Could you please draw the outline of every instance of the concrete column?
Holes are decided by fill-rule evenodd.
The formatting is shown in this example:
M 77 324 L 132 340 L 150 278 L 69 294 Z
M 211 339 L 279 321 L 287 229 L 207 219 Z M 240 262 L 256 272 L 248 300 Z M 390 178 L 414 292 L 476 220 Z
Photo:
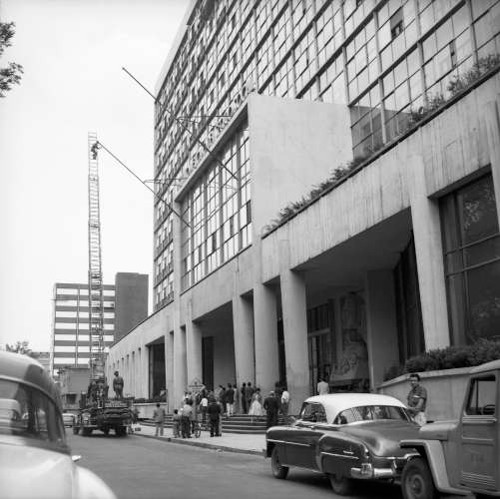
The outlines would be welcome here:
M 483 110 L 486 118 L 487 138 L 495 194 L 498 220 L 500 224 L 500 95 L 497 95 L 495 100 L 489 102 L 485 105 Z
M 174 388 L 174 332 L 168 332 L 165 337 L 165 346 L 166 382 L 168 409 L 169 412 L 172 412 L 175 407 Z
M 365 278 L 366 313 L 367 323 L 367 338 L 368 360 L 371 388 L 373 389 L 383 382 L 385 372 L 389 367 L 399 364 L 395 292 L 393 274 L 391 270 L 368 271 Z
M 186 336 L 185 331 L 179 327 L 175 329 L 173 339 L 174 347 L 173 370 L 174 379 L 173 388 L 173 398 L 171 399 L 172 407 L 173 409 L 181 403 L 184 392 L 187 388 L 186 351 Z
M 309 362 L 308 358 L 306 286 L 302 275 L 290 270 L 286 270 L 281 273 L 281 290 L 284 336 L 286 365 L 286 373 L 288 389 L 291 395 L 290 414 L 298 414 L 302 403 L 309 395 Z
M 234 346 L 236 381 L 238 387 L 241 387 L 244 382 L 255 380 L 254 334 L 253 310 L 252 303 L 248 300 L 239 296 L 235 296 L 232 301 L 234 341 Z
M 277 322 L 277 308 L 275 292 L 267 286 L 262 284 L 257 284 L 254 288 L 254 313 L 255 335 L 255 382 L 256 386 L 260 387 L 264 396 L 269 390 L 274 389 L 275 382 L 278 381 L 279 374 L 278 359 Z
M 202 331 L 199 325 L 195 322 L 188 320 L 186 323 L 186 341 L 187 363 L 187 384 L 192 384 L 195 379 L 202 380 Z
M 438 201 L 428 198 L 425 177 L 425 166 L 421 156 L 415 155 L 407 160 L 407 182 L 410 199 L 411 211 L 414 235 L 423 324 L 426 350 L 446 347 L 450 345 L 450 340 L 447 310 L 447 303 L 443 261 L 443 255 Z

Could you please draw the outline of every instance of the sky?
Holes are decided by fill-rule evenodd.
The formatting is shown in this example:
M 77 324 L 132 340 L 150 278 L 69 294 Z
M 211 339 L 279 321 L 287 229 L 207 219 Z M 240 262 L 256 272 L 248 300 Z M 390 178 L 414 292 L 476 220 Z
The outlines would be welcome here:
M 87 140 L 89 131 L 97 133 L 98 139 L 143 180 L 153 179 L 153 126 L 154 112 L 153 99 L 120 68 L 125 67 L 149 90 L 154 91 L 162 67 L 181 25 L 190 0 L 0 0 L 0 21 L 16 23 L 16 34 L 0 61 L 0 68 L 12 60 L 24 66 L 23 80 L 0 100 L 0 347 L 26 340 L 34 351 L 49 351 L 53 316 L 53 287 L 56 282 L 87 283 L 88 261 L 88 167 Z M 153 265 L 153 194 L 102 149 L 99 154 L 102 263 L 104 282 L 113 285 L 116 272 L 136 272 L 149 274 L 150 296 Z

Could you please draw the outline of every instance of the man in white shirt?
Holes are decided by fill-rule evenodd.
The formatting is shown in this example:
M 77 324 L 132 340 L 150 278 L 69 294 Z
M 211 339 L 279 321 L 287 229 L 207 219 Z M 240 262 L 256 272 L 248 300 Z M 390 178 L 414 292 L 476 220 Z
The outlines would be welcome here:
M 328 383 L 323 379 L 325 378 L 320 378 L 320 380 L 317 385 L 317 392 L 319 395 L 328 394 L 329 392 L 329 387 Z

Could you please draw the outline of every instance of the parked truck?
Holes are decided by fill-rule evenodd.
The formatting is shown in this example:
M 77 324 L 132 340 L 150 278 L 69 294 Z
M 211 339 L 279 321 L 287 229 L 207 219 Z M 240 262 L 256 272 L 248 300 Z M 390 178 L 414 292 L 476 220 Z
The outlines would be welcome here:
M 94 391 L 89 389 L 88 396 L 82 396 L 80 403 L 80 409 L 73 427 L 73 433 L 85 436 L 90 436 L 94 430 L 100 430 L 107 436 L 112 429 L 117 436 L 123 436 L 127 435 L 132 423 L 133 417 L 133 413 L 131 409 L 131 400 L 125 399 L 108 399 L 106 390 L 100 387 Z
M 445 494 L 462 495 L 475 494 L 477 498 L 500 497 L 500 428 L 498 417 L 500 398 L 500 359 L 471 369 L 462 409 L 458 421 L 445 421 L 428 424 L 422 427 L 417 438 L 400 442 L 402 447 L 408 449 L 410 457 L 403 470 L 401 482 L 404 499 L 433 499 Z

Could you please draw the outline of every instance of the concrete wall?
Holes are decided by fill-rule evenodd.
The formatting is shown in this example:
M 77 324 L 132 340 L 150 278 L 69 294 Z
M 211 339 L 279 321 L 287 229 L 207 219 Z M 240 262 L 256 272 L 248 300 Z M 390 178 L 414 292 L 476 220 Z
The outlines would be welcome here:
M 116 273 L 115 280 L 115 341 L 119 340 L 147 317 L 148 313 L 148 275 L 135 273 L 120 273 Z
M 348 106 L 265 96 L 254 93 L 248 97 L 248 105 L 250 148 L 250 157 L 252 177 L 252 221 L 254 233 L 260 234 L 263 227 L 271 222 L 280 210 L 290 201 L 297 201 L 313 187 L 328 176 L 333 165 L 346 162 L 352 159 L 352 144 Z
M 434 421 L 450 419 L 458 419 L 460 415 L 469 377 L 470 368 L 461 368 L 438 371 L 432 371 L 420 373 L 421 381 L 421 385 L 427 390 L 428 396 L 426 413 L 428 421 Z M 408 392 L 410 391 L 410 387 L 407 374 L 385 383 L 381 384 L 378 388 L 379 393 L 390 395 L 395 397 L 406 404 Z

